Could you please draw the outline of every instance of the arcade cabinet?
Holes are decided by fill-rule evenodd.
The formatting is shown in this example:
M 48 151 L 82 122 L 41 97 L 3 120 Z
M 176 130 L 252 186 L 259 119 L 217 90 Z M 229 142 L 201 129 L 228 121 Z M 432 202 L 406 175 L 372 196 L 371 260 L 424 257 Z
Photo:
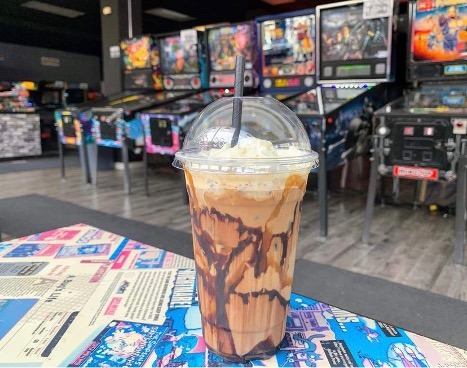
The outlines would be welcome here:
M 384 8 L 383 4 L 368 8 L 373 2 L 357 0 L 318 6 L 316 10 L 317 24 L 317 61 L 318 87 L 286 101 L 286 105 L 298 115 L 310 136 L 312 149 L 319 153 L 319 167 L 317 171 L 318 200 L 320 211 L 320 236 L 324 238 L 328 232 L 327 198 L 329 177 L 337 169 L 341 169 L 340 188 L 347 187 L 347 174 L 350 164 L 356 162 L 360 177 L 363 177 L 363 161 L 369 150 L 367 142 L 374 110 L 388 102 L 393 96 L 388 84 L 394 78 L 391 58 L 393 42 L 393 8 Z
M 260 66 L 260 95 L 273 97 L 281 101 L 302 93 L 306 92 L 315 86 L 315 19 L 314 8 L 300 11 L 292 12 L 257 18 L 260 52 L 259 58 Z
M 42 148 L 44 153 L 51 152 L 56 152 L 58 146 L 59 152 L 61 148 L 57 140 L 58 136 L 55 118 L 55 110 L 66 108 L 85 103 L 87 100 L 86 96 L 88 88 L 87 83 L 66 83 L 62 81 L 41 81 L 39 84 L 38 93 L 36 99 L 36 104 L 40 107 L 41 121 L 41 132 Z
M 39 81 L 37 90 L 30 92 L 41 118 L 41 141 L 43 154 L 56 154 L 57 150 L 57 134 L 55 125 L 54 114 L 55 109 L 59 109 L 65 107 L 65 93 L 66 83 L 62 81 Z
M 455 204 L 456 208 L 454 263 L 464 263 L 466 193 L 467 91 L 467 3 L 459 0 L 450 1 L 448 5 L 432 0 L 419 0 L 409 2 L 410 25 L 408 67 L 408 80 L 412 82 L 414 87 L 401 98 L 376 111 L 377 124 L 373 137 L 373 154 L 362 241 L 368 244 L 378 180 L 384 176 L 393 177 L 395 195 L 397 196 L 399 179 L 409 179 L 418 181 L 418 202 L 424 202 L 428 185 L 442 187 L 456 182 Z
M 71 106 L 80 105 L 86 103 L 88 99 L 88 93 L 89 89 L 87 83 L 67 83 L 64 95 L 64 100 L 65 106 Z

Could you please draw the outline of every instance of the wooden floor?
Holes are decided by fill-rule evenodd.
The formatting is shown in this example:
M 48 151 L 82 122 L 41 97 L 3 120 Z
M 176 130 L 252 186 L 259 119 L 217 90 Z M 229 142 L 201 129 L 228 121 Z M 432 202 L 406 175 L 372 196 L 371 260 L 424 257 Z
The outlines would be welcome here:
M 376 208 L 371 237 L 371 245 L 361 243 L 365 196 L 353 193 L 331 194 L 329 213 L 330 231 L 326 240 L 319 238 L 317 200 L 315 194 L 307 194 L 304 201 L 299 241 L 298 256 L 312 261 L 430 291 L 467 302 L 467 266 L 457 265 L 451 261 L 454 241 L 454 217 L 444 217 L 438 214 L 430 214 L 423 210 L 389 206 Z M 61 180 L 59 170 L 52 169 L 0 174 L 0 199 L 35 193 L 70 202 L 93 209 L 131 219 L 187 232 L 191 231 L 188 209 L 182 202 L 180 177 L 170 169 L 151 171 L 151 196 L 146 198 L 143 188 L 142 169 L 133 169 L 132 194 L 128 196 L 123 194 L 122 171 L 99 171 L 99 182 L 96 189 L 84 183 L 79 167 L 67 170 L 67 180 Z

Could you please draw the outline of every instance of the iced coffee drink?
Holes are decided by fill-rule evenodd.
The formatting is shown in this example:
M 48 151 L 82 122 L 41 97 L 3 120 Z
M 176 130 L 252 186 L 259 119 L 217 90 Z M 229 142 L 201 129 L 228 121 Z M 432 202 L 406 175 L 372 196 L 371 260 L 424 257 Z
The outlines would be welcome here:
M 284 336 L 286 319 L 291 291 L 302 201 L 306 188 L 308 174 L 316 158 L 310 151 L 309 146 L 303 145 L 303 126 L 286 129 L 292 135 L 287 142 L 287 133 L 278 128 L 283 125 L 284 117 L 262 109 L 266 117 L 261 129 L 256 121 L 252 128 L 251 120 L 245 120 L 242 134 L 237 145 L 231 147 L 229 140 L 231 128 L 224 126 L 209 128 L 197 143 L 198 148 L 190 152 L 191 156 L 183 158 L 187 188 L 189 195 L 198 290 L 204 337 L 207 345 L 212 351 L 225 358 L 237 361 L 262 358 L 273 355 Z M 245 103 L 243 115 L 257 118 L 257 105 Z M 268 123 L 275 119 L 282 123 L 272 129 Z M 275 137 L 279 143 L 274 145 L 270 136 Z M 300 129 L 300 140 L 295 136 Z M 222 123 L 222 114 L 216 117 Z M 286 136 L 278 137 L 278 131 Z

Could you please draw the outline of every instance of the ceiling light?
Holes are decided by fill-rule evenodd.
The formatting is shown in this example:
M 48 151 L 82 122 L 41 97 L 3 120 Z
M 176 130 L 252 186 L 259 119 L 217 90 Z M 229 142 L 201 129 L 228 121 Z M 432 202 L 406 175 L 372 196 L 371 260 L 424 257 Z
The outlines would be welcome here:
M 106 6 L 102 8 L 102 14 L 104 15 L 108 15 L 112 14 L 112 8 L 110 6 Z
M 287 4 L 295 2 L 295 0 L 261 0 L 264 2 L 274 6 L 276 5 L 280 5 Z
M 24 7 L 44 12 L 53 14 L 70 18 L 74 18 L 79 17 L 86 14 L 83 12 L 50 4 L 38 1 L 28 1 L 20 5 Z
M 152 9 L 146 10 L 145 13 L 155 16 L 175 21 L 180 22 L 184 22 L 197 19 L 188 15 L 171 10 L 163 8 L 154 8 Z

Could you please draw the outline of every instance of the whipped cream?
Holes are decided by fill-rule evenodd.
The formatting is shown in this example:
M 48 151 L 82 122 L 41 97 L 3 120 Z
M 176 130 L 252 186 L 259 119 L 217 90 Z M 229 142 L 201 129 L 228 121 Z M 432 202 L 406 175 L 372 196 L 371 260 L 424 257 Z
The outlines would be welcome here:
M 291 146 L 279 149 L 275 148 L 271 142 L 253 137 L 245 137 L 239 141 L 237 145 L 233 147 L 231 147 L 230 143 L 217 150 L 213 150 L 208 153 L 210 158 L 247 159 L 256 159 L 279 158 L 295 157 L 303 155 L 305 153 L 294 146 Z

